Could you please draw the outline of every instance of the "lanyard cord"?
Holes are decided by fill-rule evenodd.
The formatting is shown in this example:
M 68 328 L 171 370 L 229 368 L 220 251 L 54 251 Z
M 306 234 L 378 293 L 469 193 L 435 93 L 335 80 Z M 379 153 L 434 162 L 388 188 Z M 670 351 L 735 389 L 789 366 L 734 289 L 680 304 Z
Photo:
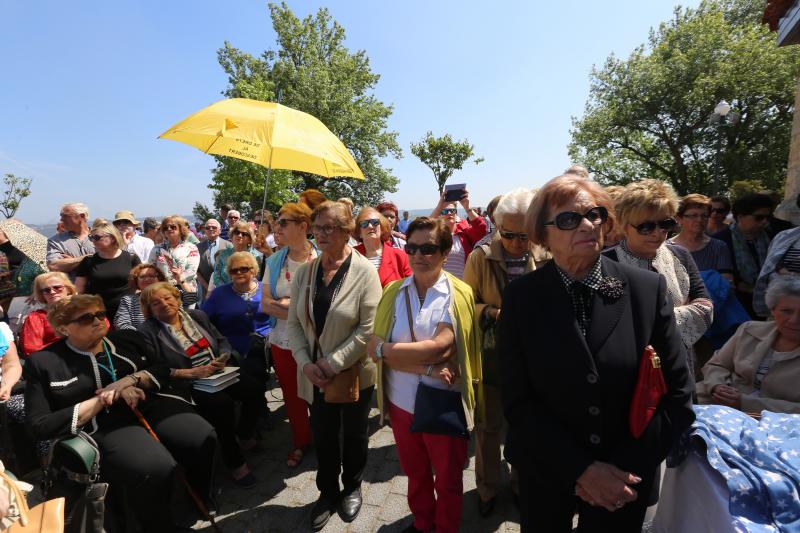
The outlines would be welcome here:
M 99 367 L 106 371 L 111 377 L 113 382 L 117 381 L 117 376 L 112 357 L 104 340 L 103 342 L 102 342 L 105 354 L 107 358 L 109 366 L 104 365 L 98 361 L 97 363 Z

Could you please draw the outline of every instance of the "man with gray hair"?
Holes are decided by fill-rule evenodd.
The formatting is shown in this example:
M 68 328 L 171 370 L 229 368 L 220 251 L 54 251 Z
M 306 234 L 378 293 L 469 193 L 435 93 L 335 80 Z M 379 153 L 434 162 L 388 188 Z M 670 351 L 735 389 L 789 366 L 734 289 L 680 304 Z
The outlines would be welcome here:
M 67 273 L 73 282 L 75 277 L 74 271 L 84 257 L 95 253 L 94 244 L 89 238 L 90 229 L 88 225 L 89 211 L 87 206 L 82 203 L 70 203 L 62 206 L 60 213 L 60 219 L 65 230 L 48 239 L 46 251 L 46 260 L 48 268 L 52 271 L 58 271 Z

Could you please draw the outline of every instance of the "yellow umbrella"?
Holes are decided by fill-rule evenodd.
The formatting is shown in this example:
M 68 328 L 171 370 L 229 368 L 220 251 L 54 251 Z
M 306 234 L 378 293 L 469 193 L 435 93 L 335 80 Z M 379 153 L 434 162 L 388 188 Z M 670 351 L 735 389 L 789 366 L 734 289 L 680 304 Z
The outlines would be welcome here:
M 209 154 L 228 156 L 260 164 L 268 169 L 264 198 L 265 204 L 269 175 L 273 168 L 306 172 L 326 177 L 344 177 L 364 179 L 364 175 L 346 147 L 322 122 L 310 115 L 277 103 L 235 98 L 217 102 L 197 112 L 168 129 L 159 138 L 175 140 L 195 147 Z

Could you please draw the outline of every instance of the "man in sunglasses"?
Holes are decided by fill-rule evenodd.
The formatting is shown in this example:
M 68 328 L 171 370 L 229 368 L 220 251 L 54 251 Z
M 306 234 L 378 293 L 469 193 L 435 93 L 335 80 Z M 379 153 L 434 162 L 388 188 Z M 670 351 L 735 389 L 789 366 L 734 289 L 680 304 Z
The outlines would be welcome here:
M 89 238 L 90 229 L 88 225 L 89 211 L 87 206 L 83 203 L 63 204 L 60 214 L 60 221 L 65 230 L 48 239 L 46 251 L 46 260 L 49 270 L 67 273 L 73 283 L 75 278 L 74 271 L 85 256 L 93 255 L 95 251 L 94 245 Z
M 232 243 L 226 240 L 221 237 L 221 224 L 215 219 L 210 219 L 205 222 L 204 231 L 206 238 L 200 242 L 197 246 L 200 257 L 200 262 L 198 268 L 198 281 L 202 289 L 203 294 L 207 294 L 208 285 L 211 281 L 218 252 L 223 250 L 232 247 Z
M 136 229 L 140 222 L 136 220 L 132 211 L 121 211 L 116 213 L 112 224 L 119 230 L 127 247 L 128 252 L 137 255 L 142 262 L 147 261 L 155 243 L 149 238 L 137 234 Z

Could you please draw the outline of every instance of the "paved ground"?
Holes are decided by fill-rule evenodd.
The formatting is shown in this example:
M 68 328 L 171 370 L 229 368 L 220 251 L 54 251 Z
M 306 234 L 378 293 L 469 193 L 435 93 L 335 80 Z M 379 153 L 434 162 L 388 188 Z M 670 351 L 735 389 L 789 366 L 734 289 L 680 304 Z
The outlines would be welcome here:
M 309 511 L 319 495 L 315 483 L 316 458 L 312 450 L 298 469 L 290 469 L 284 464 L 291 439 L 279 388 L 268 391 L 269 406 L 273 412 L 274 430 L 263 432 L 265 452 L 250 457 L 249 462 L 261 484 L 250 490 L 237 489 L 222 468 L 218 480 L 223 492 L 218 498 L 220 506 L 217 522 L 226 533 L 253 532 L 296 532 L 309 531 Z M 364 504 L 355 522 L 346 525 L 335 515 L 322 531 L 326 533 L 343 532 L 373 532 L 392 533 L 401 531 L 412 522 L 406 499 L 407 479 L 400 470 L 391 429 L 387 426 L 378 428 L 378 409 L 372 409 L 370 421 L 370 443 L 368 461 L 363 488 Z M 512 502 L 508 479 L 504 483 L 493 514 L 485 520 L 478 515 L 473 456 L 470 449 L 470 464 L 464 475 L 464 504 L 461 532 L 519 531 L 518 514 Z M 208 523 L 198 523 L 194 529 L 212 531 Z

